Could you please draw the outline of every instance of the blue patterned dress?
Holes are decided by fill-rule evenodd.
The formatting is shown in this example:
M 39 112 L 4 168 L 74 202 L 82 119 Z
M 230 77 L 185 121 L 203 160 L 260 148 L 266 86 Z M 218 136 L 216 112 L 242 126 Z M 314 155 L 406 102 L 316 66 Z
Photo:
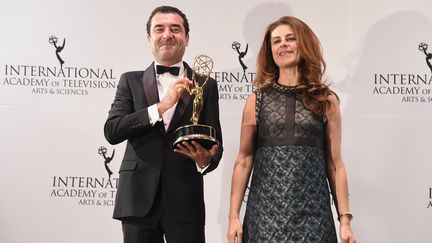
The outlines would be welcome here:
M 324 118 L 314 116 L 309 110 L 305 109 L 301 101 L 296 98 L 296 93 L 300 90 L 290 87 L 282 86 L 274 83 L 272 87 L 262 92 L 257 92 L 257 101 L 256 105 L 257 117 L 257 138 L 253 172 L 244 221 L 244 242 L 249 243 L 294 242 L 309 243 L 335 243 L 337 240 L 331 208 L 329 188 L 326 175 L 325 152 L 325 127 L 326 123 Z

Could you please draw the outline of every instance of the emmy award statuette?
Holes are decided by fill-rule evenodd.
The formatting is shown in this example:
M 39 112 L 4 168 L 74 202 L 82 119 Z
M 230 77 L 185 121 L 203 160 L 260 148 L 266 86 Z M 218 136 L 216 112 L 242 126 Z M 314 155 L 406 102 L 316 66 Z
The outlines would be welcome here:
M 203 107 L 203 90 L 212 71 L 213 65 L 213 60 L 206 55 L 200 55 L 195 58 L 192 70 L 192 86 L 189 90 L 189 94 L 194 96 L 193 99 L 193 111 L 192 116 L 190 120 L 192 124 L 183 126 L 178 128 L 175 132 L 176 136 L 175 142 L 173 144 L 174 147 L 176 147 L 178 143 L 185 141 L 195 141 L 205 148 L 209 149 L 215 144 L 219 143 L 216 139 L 216 131 L 213 127 L 206 125 L 202 124 L 198 124 L 201 111 Z M 204 79 L 203 83 L 200 87 L 198 80 L 199 77 Z

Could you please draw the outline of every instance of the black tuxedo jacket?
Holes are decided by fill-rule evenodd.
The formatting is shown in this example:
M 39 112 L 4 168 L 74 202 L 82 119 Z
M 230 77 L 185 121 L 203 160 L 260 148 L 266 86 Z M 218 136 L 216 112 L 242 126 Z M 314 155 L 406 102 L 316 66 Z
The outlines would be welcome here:
M 148 107 L 160 101 L 155 78 L 154 62 L 144 71 L 135 71 L 122 74 L 118 84 L 117 91 L 104 127 L 104 133 L 108 143 L 117 144 L 127 140 L 125 152 L 119 171 L 119 182 L 116 197 L 113 218 L 120 219 L 127 217 L 142 217 L 147 215 L 152 207 L 158 188 L 162 185 L 163 201 L 166 210 L 175 220 L 200 223 L 205 224 L 205 213 L 203 189 L 203 174 L 198 172 L 194 161 L 188 157 L 174 152 L 172 147 L 175 137 L 174 131 L 179 127 L 191 123 L 193 98 L 186 92 L 182 95 L 178 103 L 169 127 L 166 133 L 162 121 L 153 125 L 149 123 Z M 216 129 L 217 138 L 220 142 L 218 153 L 212 158 L 211 163 L 204 174 L 213 170 L 217 167 L 222 156 L 222 138 L 219 117 L 218 92 L 216 80 L 209 78 L 203 93 L 203 99 L 204 105 L 200 114 L 199 123 L 209 125 Z M 192 72 L 190 67 L 184 63 L 190 79 Z

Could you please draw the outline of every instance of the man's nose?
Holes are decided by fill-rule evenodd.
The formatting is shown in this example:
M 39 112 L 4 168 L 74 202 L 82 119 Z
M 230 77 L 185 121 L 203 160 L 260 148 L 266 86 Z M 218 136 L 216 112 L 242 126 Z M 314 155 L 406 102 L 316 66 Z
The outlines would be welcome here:
M 168 29 L 166 29 L 163 33 L 163 38 L 168 39 L 172 38 L 172 36 L 173 36 L 171 31 Z

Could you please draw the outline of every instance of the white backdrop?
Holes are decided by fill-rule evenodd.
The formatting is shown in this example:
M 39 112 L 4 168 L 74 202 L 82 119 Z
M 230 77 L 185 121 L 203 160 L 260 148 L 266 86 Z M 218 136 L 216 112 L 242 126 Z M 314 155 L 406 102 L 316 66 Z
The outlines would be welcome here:
M 268 1 L 260 0 L 178 1 L 98 0 L 90 1 L 38 0 L 3 0 L 0 10 L 0 150 L 0 192 L 0 243 L 121 242 L 121 224 L 111 218 L 119 166 L 125 145 L 111 146 L 104 140 L 103 127 L 121 72 L 145 69 L 152 60 L 146 38 L 145 24 L 151 11 L 161 4 L 178 6 L 188 17 L 191 25 L 190 42 L 184 60 L 191 62 L 196 55 L 204 53 L 215 59 L 214 76 L 219 84 L 221 115 L 225 149 L 224 156 L 217 170 L 205 176 L 207 216 L 206 228 L 207 242 L 214 243 L 225 242 L 232 168 L 238 149 L 240 122 L 244 99 L 251 90 L 250 81 L 255 72 L 255 60 L 265 26 L 283 15 L 293 15 L 307 22 L 321 40 L 328 66 L 327 78 L 340 97 L 343 116 L 343 155 L 349 175 L 351 209 L 355 215 L 352 225 L 359 242 L 387 242 L 391 243 L 432 242 L 432 169 L 430 144 L 432 117 L 432 70 L 426 62 L 426 54 L 432 52 L 432 4 L 429 0 L 335 1 Z M 242 60 L 247 67 L 244 73 L 232 44 L 235 40 L 240 44 L 239 52 L 247 52 Z M 115 173 L 109 178 L 104 165 L 105 158 L 97 152 L 101 146 L 106 148 L 105 159 L 113 158 L 107 167 Z M 56 36 L 59 57 L 64 61 L 62 73 L 55 46 L 49 40 L 50 36 Z M 419 43 L 426 43 L 430 49 L 419 50 Z

